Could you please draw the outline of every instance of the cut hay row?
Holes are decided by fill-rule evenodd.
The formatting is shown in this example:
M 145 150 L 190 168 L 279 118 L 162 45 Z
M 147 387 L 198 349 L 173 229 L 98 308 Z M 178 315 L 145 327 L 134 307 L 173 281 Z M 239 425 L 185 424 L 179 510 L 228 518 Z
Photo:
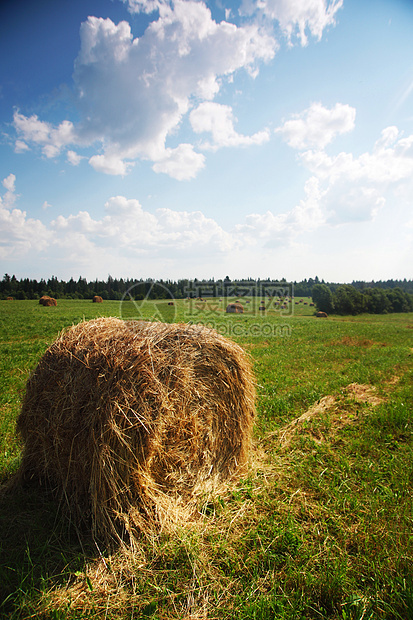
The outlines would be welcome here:
M 46 352 L 28 382 L 18 425 L 24 444 L 22 463 L 14 483 L 35 481 L 52 491 L 77 523 L 86 523 L 95 534 L 107 541 L 118 540 L 128 534 L 132 541 L 137 532 L 187 518 L 196 498 L 213 487 L 240 475 L 247 462 L 254 414 L 255 387 L 249 359 L 240 347 L 212 330 L 202 326 L 124 321 L 113 318 L 101 318 L 77 325 L 62 334 Z
M 332 419 L 336 418 L 341 425 L 345 425 L 349 421 L 347 417 L 346 408 L 340 405 L 343 398 L 350 397 L 359 402 L 366 403 L 372 406 L 377 406 L 383 402 L 383 398 L 377 395 L 376 387 L 364 384 L 352 383 L 343 388 L 340 397 L 332 395 L 328 395 L 322 398 L 305 412 L 275 434 L 279 434 L 281 447 L 287 448 L 291 442 L 294 435 L 302 429 L 306 423 L 329 412 Z

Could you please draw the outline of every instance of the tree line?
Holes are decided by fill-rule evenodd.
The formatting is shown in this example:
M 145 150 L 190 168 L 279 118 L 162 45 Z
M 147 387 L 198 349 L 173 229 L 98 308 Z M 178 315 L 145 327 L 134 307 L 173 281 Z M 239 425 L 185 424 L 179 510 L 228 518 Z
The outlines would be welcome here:
M 0 283 L 0 299 L 11 297 L 18 299 L 38 299 L 45 294 L 58 299 L 92 299 L 96 294 L 107 300 L 120 300 L 125 297 L 136 299 L 180 299 L 190 297 L 231 297 L 236 296 L 277 297 L 312 297 L 317 309 L 330 313 L 344 314 L 399 312 L 413 311 L 413 280 L 392 280 L 372 282 L 354 281 L 350 284 L 327 283 L 317 277 L 291 282 L 283 278 L 277 280 L 269 278 L 263 279 L 230 279 L 228 275 L 223 279 L 182 279 L 178 280 L 115 278 L 109 275 L 106 280 L 88 280 L 82 277 L 66 281 L 53 276 L 48 279 L 17 278 L 6 273 Z
M 342 315 L 355 315 L 363 313 L 379 314 L 407 312 L 413 312 L 413 294 L 406 291 L 399 286 L 385 289 L 376 287 L 366 287 L 358 288 L 352 285 L 341 285 L 333 291 L 325 284 L 318 283 L 312 288 L 312 298 L 317 310 L 325 312 L 328 314 L 332 313 Z

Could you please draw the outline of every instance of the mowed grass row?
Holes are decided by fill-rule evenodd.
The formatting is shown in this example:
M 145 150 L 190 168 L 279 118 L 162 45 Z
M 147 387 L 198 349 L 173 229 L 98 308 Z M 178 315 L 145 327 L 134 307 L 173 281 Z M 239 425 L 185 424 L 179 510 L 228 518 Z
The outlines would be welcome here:
M 350 619 L 413 618 L 413 451 L 413 314 L 316 319 L 307 299 L 284 312 L 272 306 L 262 313 L 251 301 L 243 315 L 225 314 L 224 302 L 155 301 L 93 304 L 89 301 L 58 300 L 58 306 L 48 308 L 31 301 L 0 302 L 0 481 L 7 481 L 18 467 L 21 447 L 14 431 L 25 381 L 41 356 L 62 329 L 80 321 L 100 316 L 206 323 L 240 343 L 252 355 L 258 386 L 258 413 L 251 470 L 248 477 L 224 495 L 200 502 L 200 520 L 169 535 L 164 533 L 144 539 L 134 555 L 110 554 L 62 519 L 57 506 L 38 490 L 28 489 L 0 499 L 0 617 L 16 618 L 207 618 L 211 619 L 334 618 Z M 322 400 L 324 407 L 294 426 L 292 422 Z

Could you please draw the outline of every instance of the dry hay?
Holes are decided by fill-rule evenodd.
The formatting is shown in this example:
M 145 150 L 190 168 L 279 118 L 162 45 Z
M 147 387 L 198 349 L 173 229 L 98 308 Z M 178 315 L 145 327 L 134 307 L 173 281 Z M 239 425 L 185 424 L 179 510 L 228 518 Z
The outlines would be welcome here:
M 11 296 L 7 296 L 6 299 L 8 301 L 12 301 L 15 299 Z
M 45 306 L 57 306 L 57 302 L 56 299 L 46 295 L 43 295 L 39 300 L 39 304 Z
M 24 442 L 22 464 L 14 484 L 35 480 L 55 493 L 77 523 L 86 521 L 94 533 L 106 540 L 119 539 L 126 531 L 133 542 L 134 533 L 188 518 L 200 495 L 242 474 L 247 464 L 254 414 L 255 387 L 249 359 L 240 347 L 212 330 L 199 325 L 168 324 L 102 318 L 79 324 L 62 333 L 46 352 L 28 381 L 25 396 L 17 425 Z
M 322 311 L 318 311 L 316 314 L 316 317 L 319 318 L 328 318 L 328 317 L 327 313 L 326 313 Z M 306 305 L 306 302 L 304 302 L 304 305 Z
M 226 313 L 243 313 L 244 311 L 243 305 L 239 302 L 235 302 L 227 305 L 226 309 Z
M 349 396 L 353 398 L 357 401 L 367 403 L 375 406 L 381 404 L 383 401 L 383 397 L 377 396 L 377 392 L 375 387 L 370 385 L 353 383 L 348 385 L 345 389 L 345 393 Z
M 326 344 L 326 346 L 337 346 L 344 345 L 342 346 L 363 347 L 381 346 L 383 347 L 387 346 L 387 343 L 375 341 L 367 338 L 361 338 L 350 336 L 344 336 L 338 340 L 334 340 Z
M 342 426 L 349 422 L 345 402 L 346 397 L 352 399 L 357 402 L 364 403 L 372 406 L 376 406 L 382 403 L 384 399 L 378 395 L 375 387 L 370 385 L 353 383 L 348 385 L 342 390 L 343 394 L 342 398 L 329 395 L 322 398 L 300 416 L 284 427 L 279 431 L 280 444 L 283 448 L 288 447 L 297 431 L 301 428 L 303 424 L 323 415 L 328 414 L 335 417 L 338 426 Z
M 101 296 L 95 295 L 92 300 L 93 303 L 103 303 L 103 298 Z
M 280 434 L 280 444 L 284 447 L 289 445 L 296 431 L 301 425 L 301 424 L 310 420 L 317 416 L 325 413 L 333 407 L 336 402 L 336 397 L 329 395 L 324 397 L 313 406 L 297 418 L 283 428 Z

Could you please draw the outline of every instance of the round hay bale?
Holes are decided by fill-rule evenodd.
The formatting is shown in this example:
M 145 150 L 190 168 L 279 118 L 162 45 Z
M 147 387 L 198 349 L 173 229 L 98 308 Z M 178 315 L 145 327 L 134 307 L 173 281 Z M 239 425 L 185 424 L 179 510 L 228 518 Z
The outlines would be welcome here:
M 212 330 L 199 325 L 169 324 L 101 318 L 79 324 L 62 333 L 46 352 L 29 379 L 17 426 L 24 443 L 21 467 L 17 477 L 19 482 L 36 481 L 53 491 L 77 523 L 86 522 L 95 534 L 107 541 L 121 539 L 127 531 L 132 542 L 135 532 L 176 521 L 182 522 L 182 516 L 191 504 L 194 511 L 199 495 L 242 474 L 247 463 L 254 417 L 255 384 L 248 357 L 239 346 Z
M 226 309 L 226 313 L 243 313 L 244 311 L 243 305 L 242 304 L 238 302 L 234 302 L 227 305 Z
M 101 296 L 95 295 L 92 300 L 93 303 L 103 303 L 103 298 Z
M 6 300 L 11 301 L 15 300 L 14 299 L 12 296 L 8 296 L 7 298 L 6 296 Z
M 319 318 L 328 318 L 328 314 L 324 312 L 320 311 L 319 310 L 316 314 L 316 317 Z
M 39 304 L 45 306 L 57 306 L 57 302 L 56 299 L 46 295 L 43 295 L 39 300 Z

